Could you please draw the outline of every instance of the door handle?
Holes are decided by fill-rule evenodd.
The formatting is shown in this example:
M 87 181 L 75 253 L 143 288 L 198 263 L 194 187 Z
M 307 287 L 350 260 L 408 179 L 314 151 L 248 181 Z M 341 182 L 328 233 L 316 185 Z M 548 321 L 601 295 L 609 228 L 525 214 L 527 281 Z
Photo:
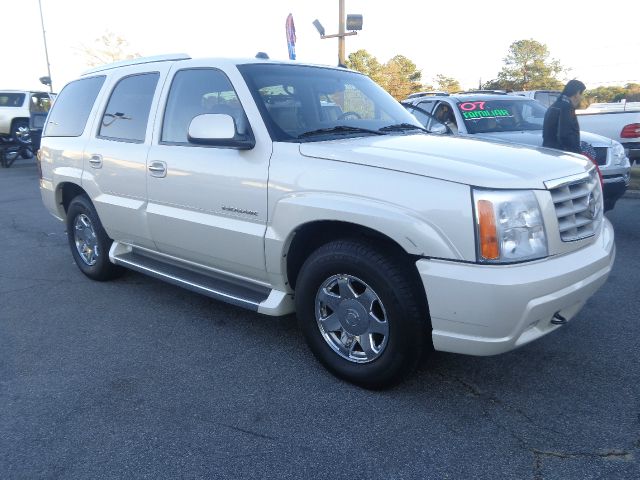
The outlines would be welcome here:
M 102 160 L 102 155 L 98 154 L 91 154 L 91 155 L 88 161 L 93 168 L 101 168 L 103 159 Z
M 162 178 L 166 176 L 166 172 L 167 168 L 165 163 L 160 161 L 154 161 L 148 166 L 148 170 L 152 173 L 150 174 L 155 177 Z

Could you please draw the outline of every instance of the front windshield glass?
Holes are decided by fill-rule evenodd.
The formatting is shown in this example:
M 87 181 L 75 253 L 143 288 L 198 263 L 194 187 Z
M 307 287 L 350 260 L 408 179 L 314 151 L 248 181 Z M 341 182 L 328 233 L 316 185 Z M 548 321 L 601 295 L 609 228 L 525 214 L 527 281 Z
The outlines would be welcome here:
M 238 67 L 251 91 L 274 141 L 297 142 L 317 141 L 337 138 L 372 135 L 422 132 L 420 123 L 384 90 L 364 75 L 346 70 L 297 65 L 269 64 L 246 64 Z
M 546 109 L 543 105 L 534 100 L 520 100 L 501 97 L 502 98 L 483 101 L 462 101 L 456 105 L 463 119 L 468 132 L 472 134 L 478 133 L 505 132 L 532 130 L 542 130 L 543 122 Z

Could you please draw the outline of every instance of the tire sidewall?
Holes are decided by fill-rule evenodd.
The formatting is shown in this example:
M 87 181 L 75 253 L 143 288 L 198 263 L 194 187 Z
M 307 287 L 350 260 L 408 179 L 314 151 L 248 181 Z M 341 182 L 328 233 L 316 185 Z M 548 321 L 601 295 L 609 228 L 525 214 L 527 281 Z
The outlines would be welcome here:
M 370 261 L 377 256 L 372 254 L 368 258 L 355 254 L 354 243 L 344 243 L 348 247 L 343 251 L 334 251 L 329 245 L 321 248 L 309 257 L 302 268 L 296 287 L 296 308 L 300 327 L 313 353 L 328 369 L 339 377 L 368 388 L 382 388 L 393 384 L 400 380 L 403 374 L 414 367 L 421 353 L 424 335 L 424 326 L 401 295 L 387 276 L 390 272 L 385 262 Z M 325 280 L 336 274 L 347 274 L 356 277 L 364 282 L 375 291 L 384 306 L 389 324 L 389 332 L 385 349 L 380 356 L 371 362 L 358 364 L 342 358 L 327 343 L 320 330 L 315 317 L 315 300 L 319 288 Z
M 19 120 L 14 123 L 12 130 L 12 137 L 15 143 L 22 146 L 26 146 L 31 144 L 31 135 L 29 135 L 29 140 L 25 142 L 21 138 L 17 133 L 20 127 L 25 127 L 29 130 L 29 122 L 24 120 Z
M 112 277 L 115 265 L 110 262 L 108 256 L 112 241 L 107 235 L 91 202 L 84 194 L 73 199 L 69 206 L 67 214 L 67 229 L 69 245 L 76 264 L 85 275 L 96 280 L 106 280 Z M 82 214 L 86 215 L 90 220 L 95 233 L 100 251 L 95 264 L 91 265 L 86 264 L 77 250 L 75 243 L 75 236 L 74 231 L 76 218 Z

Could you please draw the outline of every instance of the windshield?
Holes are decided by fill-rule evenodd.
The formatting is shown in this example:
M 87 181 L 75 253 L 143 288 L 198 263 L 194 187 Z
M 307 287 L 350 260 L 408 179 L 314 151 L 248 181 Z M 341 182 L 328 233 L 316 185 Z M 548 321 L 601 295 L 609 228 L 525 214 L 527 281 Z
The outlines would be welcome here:
M 546 109 L 543 105 L 534 100 L 520 100 L 501 97 L 500 99 L 481 101 L 464 101 L 457 104 L 458 109 L 469 133 L 505 132 L 531 130 L 542 130 L 543 122 Z
M 345 137 L 421 132 L 421 125 L 396 100 L 366 76 L 352 71 L 299 65 L 265 64 L 247 64 L 238 67 L 250 89 L 274 141 L 297 142 L 317 141 Z

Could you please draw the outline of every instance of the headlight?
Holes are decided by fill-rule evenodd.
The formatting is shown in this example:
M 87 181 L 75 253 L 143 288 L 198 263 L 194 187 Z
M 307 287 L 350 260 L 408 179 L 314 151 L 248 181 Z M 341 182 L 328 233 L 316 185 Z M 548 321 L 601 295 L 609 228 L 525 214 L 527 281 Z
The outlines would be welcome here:
M 626 157 L 625 153 L 624 148 L 619 142 L 613 140 L 612 155 L 613 165 L 624 165 L 626 162 Z
M 478 259 L 484 263 L 509 263 L 546 257 L 548 253 L 547 243 L 543 220 L 537 200 L 533 191 L 521 190 L 486 190 L 474 189 L 473 193 L 476 223 Z

